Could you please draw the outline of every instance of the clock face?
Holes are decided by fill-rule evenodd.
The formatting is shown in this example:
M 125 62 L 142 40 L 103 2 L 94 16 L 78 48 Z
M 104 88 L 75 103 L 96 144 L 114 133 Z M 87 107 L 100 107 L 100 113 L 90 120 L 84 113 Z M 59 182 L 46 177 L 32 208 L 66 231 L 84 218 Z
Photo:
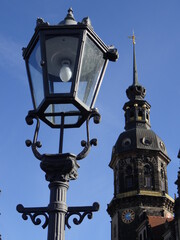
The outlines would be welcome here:
M 129 223 L 133 222 L 133 221 L 135 217 L 135 212 L 134 211 L 130 209 L 127 209 L 122 212 L 122 217 L 121 215 L 122 219 L 123 222 L 128 224 Z

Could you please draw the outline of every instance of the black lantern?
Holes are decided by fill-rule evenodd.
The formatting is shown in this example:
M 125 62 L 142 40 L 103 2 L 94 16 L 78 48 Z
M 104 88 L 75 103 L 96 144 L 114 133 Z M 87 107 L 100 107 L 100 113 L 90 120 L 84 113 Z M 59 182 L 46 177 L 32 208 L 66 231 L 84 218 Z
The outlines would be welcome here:
M 103 77 L 108 61 L 108 60 L 115 61 L 118 57 L 117 50 L 111 47 L 106 46 L 93 30 L 89 18 L 84 18 L 81 23 L 77 23 L 74 19 L 72 12 L 70 8 L 66 17 L 62 23 L 61 21 L 58 25 L 52 26 L 40 19 L 37 20 L 37 26 L 34 34 L 26 49 L 24 49 L 23 54 L 26 64 L 33 102 L 34 108 L 33 113 L 50 126 L 54 128 L 59 128 L 61 127 L 66 128 L 79 127 L 88 117 L 94 107 L 95 102 Z

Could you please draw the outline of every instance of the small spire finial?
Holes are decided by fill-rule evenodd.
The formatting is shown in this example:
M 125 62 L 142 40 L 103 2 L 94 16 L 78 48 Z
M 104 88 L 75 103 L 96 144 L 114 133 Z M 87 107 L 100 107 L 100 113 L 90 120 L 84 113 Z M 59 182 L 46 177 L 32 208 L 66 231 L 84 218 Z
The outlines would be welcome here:
M 74 18 L 73 14 L 73 10 L 71 6 L 68 10 L 68 15 L 73 18 Z
M 136 41 L 135 43 L 136 38 L 133 30 L 133 35 L 128 37 L 131 39 L 132 39 L 133 47 L 133 85 L 138 85 L 138 78 L 137 69 L 136 60 L 135 47 Z
M 136 43 L 135 39 L 136 41 L 136 37 L 134 33 L 134 29 L 133 31 L 133 35 L 128 37 L 131 39 L 132 39 L 133 45 L 137 44 Z

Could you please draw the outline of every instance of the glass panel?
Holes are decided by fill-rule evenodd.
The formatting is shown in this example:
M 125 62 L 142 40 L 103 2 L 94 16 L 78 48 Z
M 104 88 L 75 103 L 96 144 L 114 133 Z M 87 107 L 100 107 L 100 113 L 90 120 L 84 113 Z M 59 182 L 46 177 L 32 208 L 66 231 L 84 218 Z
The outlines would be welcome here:
M 70 116 L 72 117 L 66 116 L 64 122 L 65 125 L 68 125 L 75 124 L 79 121 L 81 117 L 79 116 Z M 61 123 L 61 118 L 60 116 L 57 116 L 53 117 L 46 117 L 46 119 L 55 125 L 60 125 Z
M 43 84 L 42 69 L 40 63 L 41 60 L 40 47 L 39 41 L 38 41 L 30 56 L 28 61 L 29 69 L 31 77 L 31 81 L 33 90 L 33 95 L 35 103 L 35 107 L 37 108 L 40 104 L 42 101 L 44 97 L 44 89 Z
M 80 118 L 80 113 L 79 109 L 78 109 L 72 104 L 50 104 L 46 110 L 45 113 L 45 115 L 51 115 L 46 117 L 46 119 L 52 123 L 57 125 L 61 124 L 61 116 L 56 116 L 62 113 L 66 114 L 65 115 L 64 124 L 74 124 L 78 122 Z
M 66 126 L 68 124 L 75 124 L 79 121 L 81 117 L 79 116 L 66 116 L 65 118 L 65 122 Z
M 47 66 L 48 74 L 49 92 L 50 94 L 57 93 L 70 93 L 71 89 L 72 82 L 73 80 L 75 67 L 76 63 L 76 59 L 78 47 L 78 37 L 66 36 L 55 36 L 57 37 L 48 36 L 47 40 L 46 41 L 46 50 Z
M 79 112 L 78 108 L 77 108 L 72 104 L 50 104 L 46 110 L 45 113 L 54 113 L 52 114 L 56 113 L 54 114 L 60 113 L 71 114 Z
M 80 75 L 80 79 L 79 84 L 78 91 L 77 95 L 79 99 L 89 107 L 91 107 L 91 105 L 97 86 L 105 61 L 103 58 L 103 52 L 97 47 L 93 41 L 88 38 L 85 44 L 85 47 L 82 62 L 82 67 Z

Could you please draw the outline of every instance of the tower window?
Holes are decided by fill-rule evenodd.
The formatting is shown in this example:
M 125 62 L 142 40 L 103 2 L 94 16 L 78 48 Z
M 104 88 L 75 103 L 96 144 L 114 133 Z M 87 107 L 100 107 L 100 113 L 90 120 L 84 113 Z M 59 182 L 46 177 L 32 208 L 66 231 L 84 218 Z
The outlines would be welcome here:
M 127 147 L 127 146 L 131 145 L 131 139 L 129 138 L 125 138 L 124 140 L 123 138 L 122 145 L 123 147 Z
M 130 165 L 126 167 L 126 177 L 125 178 L 126 188 L 129 189 L 133 187 L 133 171 L 131 166 Z
M 151 187 L 151 177 L 149 176 L 145 176 L 145 187 Z
M 146 175 L 150 175 L 151 173 L 151 169 L 150 165 L 146 164 L 144 167 L 144 174 Z
M 147 112 L 146 114 L 146 118 L 149 122 L 149 116 Z
M 132 167 L 131 166 L 127 166 L 126 170 L 126 174 L 129 175 L 133 174 L 132 173 Z
M 145 187 L 150 188 L 151 188 L 152 184 L 152 170 L 150 165 L 148 164 L 147 163 L 144 167 L 144 183 Z
M 161 178 L 164 179 L 165 178 L 165 174 L 163 169 L 161 169 Z
M 130 120 L 134 120 L 134 111 L 130 111 Z
M 138 115 L 138 120 L 142 120 L 143 114 L 142 110 L 139 110 Z
M 126 176 L 126 185 L 127 189 L 132 188 L 133 184 L 133 176 Z
M 165 183 L 162 179 L 161 181 L 161 187 L 162 191 L 165 191 Z

